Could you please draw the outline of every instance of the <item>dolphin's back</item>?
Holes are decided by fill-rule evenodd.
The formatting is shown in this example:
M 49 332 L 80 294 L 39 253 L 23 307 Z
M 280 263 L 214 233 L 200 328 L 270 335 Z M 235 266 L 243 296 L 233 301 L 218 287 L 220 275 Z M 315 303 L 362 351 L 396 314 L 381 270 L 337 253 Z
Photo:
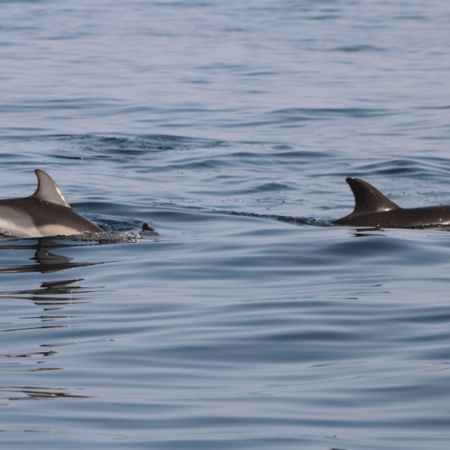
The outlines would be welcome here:
M 38 187 L 35 193 L 29 197 L 25 198 L 0 200 L 0 232 L 7 235 L 22 238 L 80 234 L 88 232 L 103 232 L 100 228 L 74 211 L 50 176 L 40 170 L 35 170 L 38 180 Z
M 352 213 L 332 223 L 336 225 L 349 226 L 397 228 L 411 228 L 428 227 L 446 225 L 450 225 L 450 206 L 444 206 L 404 209 L 387 199 L 382 193 L 365 181 L 354 178 L 345 179 L 351 188 L 355 198 L 355 207 Z

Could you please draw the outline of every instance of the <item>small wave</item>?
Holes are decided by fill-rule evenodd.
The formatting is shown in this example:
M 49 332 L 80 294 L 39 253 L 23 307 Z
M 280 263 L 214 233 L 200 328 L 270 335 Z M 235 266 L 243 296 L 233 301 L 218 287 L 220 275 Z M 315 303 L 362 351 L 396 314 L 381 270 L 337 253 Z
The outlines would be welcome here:
M 62 236 L 53 236 L 52 239 L 62 239 L 79 242 L 90 242 L 94 241 L 100 244 L 106 244 L 129 243 L 137 242 L 145 235 L 157 236 L 159 234 L 152 229 L 147 229 L 139 232 L 137 231 L 108 231 L 96 233 L 87 233 L 78 235 Z
M 37 239 L 41 241 L 52 240 L 63 240 L 77 242 L 94 242 L 100 244 L 109 244 L 128 243 L 137 242 L 144 236 L 156 236 L 159 234 L 152 229 L 146 229 L 141 231 L 107 231 L 95 233 L 88 233 L 73 235 L 59 235 L 42 237 L 24 238 L 33 240 Z M 2 234 L 0 234 L 0 242 L 6 242 L 19 240 L 23 240 L 23 238 L 19 238 Z
M 320 227 L 329 227 L 333 226 L 331 222 L 322 220 L 317 218 L 302 218 L 286 216 L 276 215 L 268 215 L 252 213 L 231 211 L 226 214 L 240 216 L 275 220 L 286 223 L 296 225 L 304 225 Z

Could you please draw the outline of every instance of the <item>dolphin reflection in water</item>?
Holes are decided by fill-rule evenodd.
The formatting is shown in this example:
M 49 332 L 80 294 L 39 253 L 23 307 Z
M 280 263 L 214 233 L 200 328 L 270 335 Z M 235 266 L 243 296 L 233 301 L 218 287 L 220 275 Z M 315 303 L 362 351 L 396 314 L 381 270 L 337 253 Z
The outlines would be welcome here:
M 450 206 L 439 206 L 405 209 L 400 207 L 385 197 L 382 193 L 365 181 L 355 178 L 347 178 L 346 180 L 353 192 L 355 199 L 355 207 L 352 213 L 342 218 L 331 222 L 335 225 L 363 227 L 384 228 L 436 228 L 450 225 Z

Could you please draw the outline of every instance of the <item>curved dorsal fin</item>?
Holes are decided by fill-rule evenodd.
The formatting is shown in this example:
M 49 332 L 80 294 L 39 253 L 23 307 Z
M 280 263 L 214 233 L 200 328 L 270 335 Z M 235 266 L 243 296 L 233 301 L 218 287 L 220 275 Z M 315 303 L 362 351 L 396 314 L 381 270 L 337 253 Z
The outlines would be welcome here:
M 365 181 L 355 178 L 348 177 L 346 180 L 353 192 L 355 199 L 355 208 L 352 214 L 362 214 L 400 209 L 400 207 L 388 199 L 375 188 Z
M 53 203 L 71 208 L 70 204 L 66 200 L 58 187 L 51 177 L 48 174 L 41 170 L 37 169 L 35 172 L 37 176 L 38 180 L 38 187 L 35 193 L 31 197 L 37 198 L 39 200 L 48 202 Z

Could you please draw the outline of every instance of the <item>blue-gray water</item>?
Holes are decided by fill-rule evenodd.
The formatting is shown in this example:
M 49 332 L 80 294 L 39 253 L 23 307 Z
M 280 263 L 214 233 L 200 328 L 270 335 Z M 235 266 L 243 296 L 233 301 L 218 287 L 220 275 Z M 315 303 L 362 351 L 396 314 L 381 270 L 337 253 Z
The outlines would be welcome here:
M 437 0 L 425 2 L 379 1 L 198 1 L 62 2 L 45 0 L 0 2 L 0 199 L 31 195 L 36 187 L 35 168 L 49 172 L 75 210 L 124 240 L 97 242 L 19 240 L 0 243 L 0 443 L 2 448 L 45 449 L 313 449 L 447 449 L 450 436 L 450 236 L 446 231 L 408 230 L 359 231 L 329 224 L 353 210 L 353 197 L 344 177 L 357 176 L 375 185 L 394 202 L 406 207 L 450 203 L 450 57 L 450 4 Z M 143 221 L 151 224 L 159 235 L 139 233 Z

